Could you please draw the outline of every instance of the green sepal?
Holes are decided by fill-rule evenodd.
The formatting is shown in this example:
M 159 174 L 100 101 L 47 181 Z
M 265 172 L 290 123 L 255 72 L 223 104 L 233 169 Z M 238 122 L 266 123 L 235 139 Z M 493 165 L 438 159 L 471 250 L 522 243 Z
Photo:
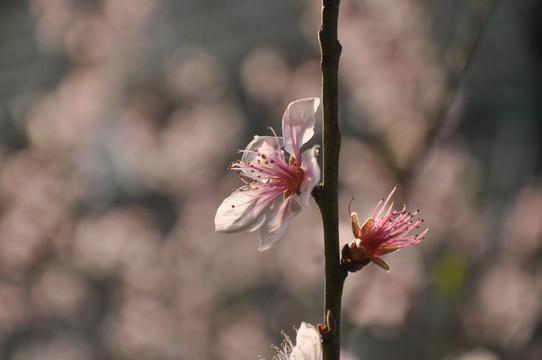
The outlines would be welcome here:
M 371 258 L 371 261 L 388 272 L 391 272 L 390 267 L 382 258 L 376 256 Z

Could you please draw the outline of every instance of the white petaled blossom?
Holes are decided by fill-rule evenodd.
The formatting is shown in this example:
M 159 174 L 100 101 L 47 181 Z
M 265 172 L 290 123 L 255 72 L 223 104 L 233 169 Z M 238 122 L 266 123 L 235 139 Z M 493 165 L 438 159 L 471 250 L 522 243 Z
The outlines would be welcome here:
M 300 148 L 314 135 L 315 113 L 320 103 L 319 98 L 308 98 L 295 101 L 289 104 L 282 119 L 282 137 L 278 137 L 273 131 L 274 136 L 255 136 L 242 152 L 242 159 L 230 164 L 229 168 L 238 172 L 245 185 L 237 189 L 221 203 L 215 217 L 215 231 L 229 233 L 260 230 L 260 243 L 259 250 L 266 250 L 285 236 L 291 219 L 301 211 L 301 204 L 307 206 L 312 189 L 320 182 L 320 169 L 317 162 L 318 144 L 300 154 Z
M 280 347 L 274 346 L 275 352 L 273 360 L 322 360 L 321 337 L 317 328 L 310 324 L 302 322 L 300 327 L 297 331 L 296 340 L 296 345 L 293 344 L 290 337 L 284 333 L 283 334 L 285 338 Z M 264 360 L 260 356 L 259 359 Z

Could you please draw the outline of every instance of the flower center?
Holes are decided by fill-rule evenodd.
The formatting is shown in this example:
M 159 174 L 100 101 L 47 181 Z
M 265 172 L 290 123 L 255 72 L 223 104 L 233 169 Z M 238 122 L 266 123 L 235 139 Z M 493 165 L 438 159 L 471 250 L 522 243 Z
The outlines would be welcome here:
M 300 194 L 300 188 L 304 178 L 304 172 L 301 167 L 301 163 L 291 156 L 288 160 L 281 150 L 274 149 L 274 150 L 265 152 L 253 151 L 256 156 L 247 162 L 240 161 L 230 164 L 230 169 L 235 170 L 239 172 L 243 181 L 253 189 L 261 188 L 277 195 L 283 193 L 284 200 L 293 194 Z
M 295 193 L 299 195 L 300 191 L 301 184 L 303 180 L 304 175 L 304 171 L 301 169 L 300 165 L 294 164 L 290 164 L 291 177 L 287 178 L 284 184 L 285 191 L 284 194 L 284 199 L 288 198 L 291 194 Z

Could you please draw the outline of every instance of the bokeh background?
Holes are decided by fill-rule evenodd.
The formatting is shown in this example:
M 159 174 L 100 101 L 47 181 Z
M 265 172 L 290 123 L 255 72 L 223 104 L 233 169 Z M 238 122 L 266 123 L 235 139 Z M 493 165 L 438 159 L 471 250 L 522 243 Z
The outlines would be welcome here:
M 271 343 L 281 343 L 281 329 L 294 336 L 293 325 L 322 322 L 323 248 L 319 214 L 314 202 L 294 220 L 285 239 L 267 252 L 257 252 L 257 233 L 215 234 L 213 220 L 217 206 L 241 182 L 226 167 L 255 134 L 268 135 L 268 124 L 278 130 L 284 109 L 291 100 L 320 95 L 319 53 L 317 39 L 321 8 L 318 1 L 112 0 L 3 0 L 0 4 L 0 359 L 23 360 L 256 359 L 258 355 L 272 358 Z M 404 200 L 412 210 L 418 207 L 431 229 L 424 243 L 389 256 L 390 274 L 372 265 L 347 278 L 343 306 L 343 359 L 542 360 L 542 170 L 541 5 L 537 0 L 459 0 L 417 1 L 342 0 L 339 35 L 343 48 L 340 71 L 342 147 L 340 176 L 342 243 L 352 240 L 346 205 L 354 195 L 353 208 L 363 217 L 369 217 L 377 201 L 399 183 L 398 200 Z

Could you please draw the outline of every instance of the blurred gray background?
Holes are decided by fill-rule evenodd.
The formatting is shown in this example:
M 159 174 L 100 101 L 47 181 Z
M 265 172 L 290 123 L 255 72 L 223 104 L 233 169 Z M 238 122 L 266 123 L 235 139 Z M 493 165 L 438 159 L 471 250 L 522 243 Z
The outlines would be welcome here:
M 320 21 L 319 1 L 54 0 L 0 1 L 0 359 L 33 360 L 256 359 L 258 355 L 272 358 L 271 344 L 281 343 L 281 329 L 294 336 L 293 325 L 322 322 L 323 248 L 319 212 L 314 202 L 293 220 L 286 237 L 268 252 L 257 252 L 258 233 L 215 234 L 213 220 L 218 205 L 241 181 L 225 168 L 255 134 L 269 135 L 268 124 L 277 130 L 288 102 L 321 94 L 317 34 Z M 404 200 L 412 211 L 418 208 L 431 230 L 422 244 L 385 257 L 393 269 L 390 275 L 373 265 L 347 278 L 343 304 L 343 359 L 541 360 L 542 356 L 542 254 L 541 109 L 542 4 L 534 0 L 420 1 L 342 0 L 339 33 L 343 48 L 340 69 L 340 113 L 342 134 L 340 215 L 342 243 L 352 241 L 346 204 L 355 196 L 352 206 L 362 218 L 370 216 L 378 200 L 399 184 L 396 200 Z M 313 143 L 321 143 L 319 124 Z

